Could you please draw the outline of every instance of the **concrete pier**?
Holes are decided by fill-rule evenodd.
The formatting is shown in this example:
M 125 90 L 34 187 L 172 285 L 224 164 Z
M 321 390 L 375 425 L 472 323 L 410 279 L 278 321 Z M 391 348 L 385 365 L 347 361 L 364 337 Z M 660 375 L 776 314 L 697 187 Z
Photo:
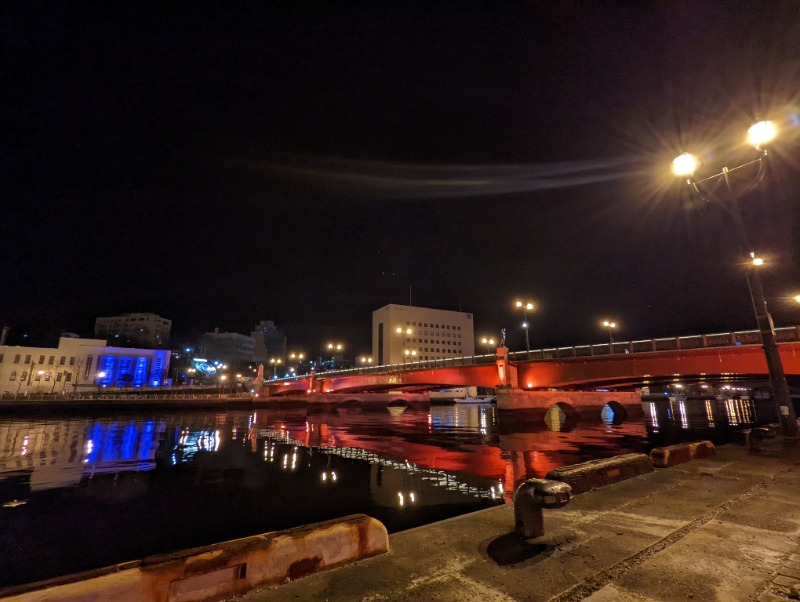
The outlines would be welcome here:
M 732 444 L 717 448 L 716 455 L 661 469 L 576 496 L 566 507 L 545 511 L 545 536 L 527 541 L 514 533 L 514 506 L 497 507 L 390 536 L 390 553 L 344 567 L 247 594 L 240 602 L 316 600 L 339 601 L 545 601 L 642 602 L 754 600 L 760 602 L 796 599 L 800 592 L 800 449 L 783 446 L 781 437 L 764 441 L 759 453 Z

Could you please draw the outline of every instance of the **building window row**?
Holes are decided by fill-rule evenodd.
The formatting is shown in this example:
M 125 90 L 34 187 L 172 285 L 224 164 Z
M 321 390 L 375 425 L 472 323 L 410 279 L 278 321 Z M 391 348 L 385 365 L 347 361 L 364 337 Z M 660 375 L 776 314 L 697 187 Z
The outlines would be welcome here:
M 446 330 L 461 330 L 461 326 L 451 325 L 445 325 L 430 323 L 419 323 L 412 321 L 406 321 L 406 325 L 411 326 L 416 326 L 426 328 L 432 328 Z

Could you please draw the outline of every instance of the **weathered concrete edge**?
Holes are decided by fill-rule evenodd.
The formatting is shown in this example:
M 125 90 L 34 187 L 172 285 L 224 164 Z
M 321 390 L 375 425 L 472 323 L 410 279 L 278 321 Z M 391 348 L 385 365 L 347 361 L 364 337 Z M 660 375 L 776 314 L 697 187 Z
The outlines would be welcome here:
M 701 441 L 684 443 L 661 447 L 654 448 L 650 453 L 650 457 L 655 467 L 660 468 L 670 467 L 696 459 L 714 456 L 716 452 L 713 442 L 706 440 Z
M 562 467 L 549 471 L 544 478 L 564 482 L 571 485 L 573 496 L 590 491 L 653 471 L 653 464 L 650 458 L 646 454 L 630 453 L 603 459 L 594 460 Z
M 388 552 L 389 548 L 388 533 L 384 525 L 377 520 L 362 514 L 342 518 L 163 555 L 159 555 L 51 580 L 0 590 L 0 597 L 4 602 L 87 601 L 116 600 L 158 602 L 195 602 L 243 594 L 253 589 L 276 584 Z

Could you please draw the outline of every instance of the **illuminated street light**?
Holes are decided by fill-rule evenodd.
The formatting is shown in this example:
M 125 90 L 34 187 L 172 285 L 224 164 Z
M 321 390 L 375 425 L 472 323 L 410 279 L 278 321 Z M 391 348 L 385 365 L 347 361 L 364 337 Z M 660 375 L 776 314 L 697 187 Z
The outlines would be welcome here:
M 758 150 L 761 150 L 762 146 L 774 140 L 777 136 L 777 130 L 772 121 L 760 121 L 749 127 L 747 134 L 748 143 Z
M 517 300 L 515 303 L 515 307 L 523 311 L 524 320 L 522 326 L 525 332 L 525 339 L 527 359 L 530 359 L 529 325 L 528 320 L 528 311 L 532 311 L 536 308 L 532 302 Z
M 800 294 L 794 296 L 794 300 L 799 303 L 800 303 Z
M 368 356 L 364 356 L 360 357 L 360 363 L 365 365 L 374 363 L 373 362 L 373 358 Z
M 777 130 L 771 121 L 760 121 L 749 128 L 747 138 L 758 154 L 756 159 L 730 168 L 725 165 L 719 172 L 700 179 L 694 179 L 697 162 L 692 169 L 686 153 L 673 160 L 673 170 L 676 175 L 684 177 L 691 190 L 702 198 L 720 205 L 730 214 L 735 224 L 741 247 L 749 250 L 750 244 L 737 199 L 757 187 L 766 175 L 766 163 L 769 155 L 766 145 L 777 137 Z M 758 268 L 762 264 L 753 252 L 749 252 L 750 261 L 746 263 L 745 270 L 756 320 L 760 333 L 774 398 L 784 437 L 797 441 L 800 433 L 779 351 L 775 337 L 773 321 L 769 312 Z
M 331 355 L 332 368 L 335 369 L 336 367 L 335 360 L 337 352 L 341 352 L 344 348 L 344 344 L 337 342 L 332 342 L 327 344 L 327 349 L 330 351 Z
M 406 358 L 409 354 L 406 349 L 406 344 L 407 338 L 413 334 L 413 330 L 409 327 L 405 327 L 398 326 L 395 332 L 402 337 L 402 344 L 403 360 L 404 366 L 406 362 Z
M 280 358 L 270 358 L 269 362 L 273 367 L 273 379 L 275 379 L 278 366 L 283 362 Z
M 683 153 L 674 159 L 672 163 L 672 170 L 675 175 L 681 177 L 692 177 L 698 166 L 698 162 L 694 155 L 687 153 Z
M 613 330 L 617 328 L 616 322 L 607 320 L 602 321 L 602 326 L 608 330 L 609 338 L 609 353 L 613 355 Z
M 104 379 L 107 375 L 106 371 L 101 371 L 96 374 L 96 378 L 95 379 L 97 386 L 97 390 L 98 394 L 100 393 L 101 385 L 100 381 Z

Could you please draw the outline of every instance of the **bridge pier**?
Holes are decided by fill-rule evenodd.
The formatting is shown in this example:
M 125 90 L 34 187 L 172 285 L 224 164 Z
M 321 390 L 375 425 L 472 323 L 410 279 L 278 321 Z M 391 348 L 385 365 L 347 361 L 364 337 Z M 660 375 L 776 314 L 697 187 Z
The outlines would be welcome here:
M 641 419 L 643 415 L 641 395 L 639 391 L 532 391 L 509 387 L 496 389 L 497 408 L 501 410 L 538 410 L 544 413 L 554 405 L 565 404 L 572 407 L 581 419 L 596 420 L 605 404 L 619 404 L 626 412 L 629 419 Z

